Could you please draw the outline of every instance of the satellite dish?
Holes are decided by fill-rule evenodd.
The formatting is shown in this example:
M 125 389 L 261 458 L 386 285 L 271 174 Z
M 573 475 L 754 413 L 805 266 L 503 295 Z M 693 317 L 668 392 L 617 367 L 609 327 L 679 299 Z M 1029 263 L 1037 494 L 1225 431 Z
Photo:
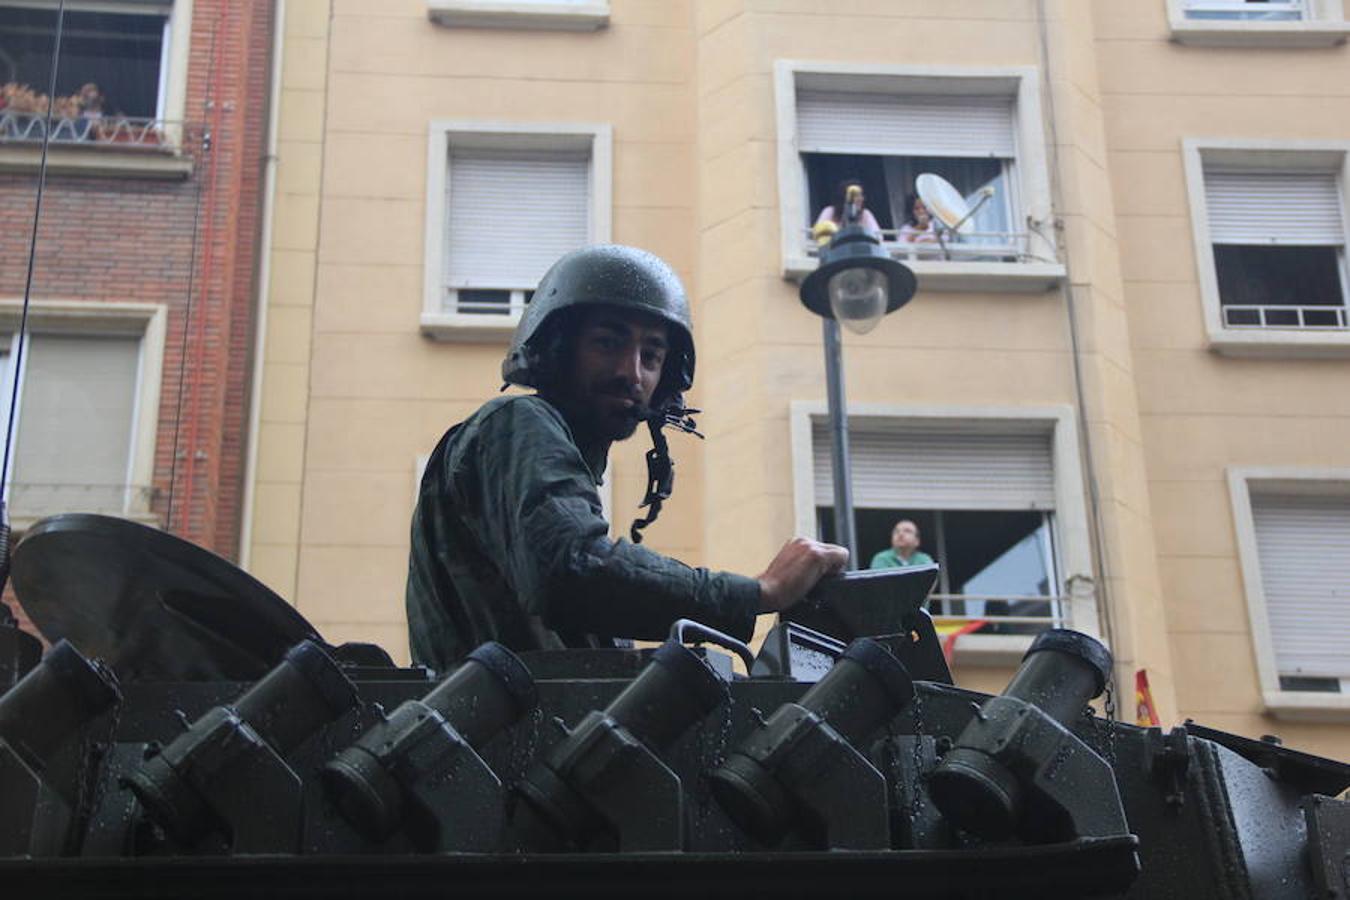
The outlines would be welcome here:
M 915 183 L 916 192 L 932 216 L 948 230 L 961 235 L 968 235 L 974 231 L 973 215 L 988 196 L 992 196 L 992 188 L 985 194 L 973 210 L 966 201 L 963 195 L 947 180 L 933 173 L 923 173 L 917 176 Z

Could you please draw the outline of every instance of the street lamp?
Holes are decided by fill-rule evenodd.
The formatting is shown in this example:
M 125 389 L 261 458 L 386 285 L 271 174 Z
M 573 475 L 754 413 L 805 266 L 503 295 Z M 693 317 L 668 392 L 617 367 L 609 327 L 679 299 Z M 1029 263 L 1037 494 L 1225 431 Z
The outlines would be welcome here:
M 833 235 L 822 254 L 818 268 L 801 283 L 799 299 L 810 311 L 822 317 L 832 449 L 832 470 L 834 489 L 835 541 L 850 550 L 849 568 L 858 569 L 858 552 L 853 516 L 846 408 L 844 394 L 840 322 L 856 334 L 865 334 L 874 328 L 884 316 L 906 304 L 915 293 L 916 279 L 910 269 L 888 255 L 877 236 L 850 221 Z

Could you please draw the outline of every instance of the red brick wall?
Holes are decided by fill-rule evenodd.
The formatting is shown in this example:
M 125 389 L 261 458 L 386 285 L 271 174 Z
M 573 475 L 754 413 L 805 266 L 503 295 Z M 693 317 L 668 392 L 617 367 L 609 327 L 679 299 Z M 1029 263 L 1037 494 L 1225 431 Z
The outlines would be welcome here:
M 186 181 L 48 176 L 43 198 L 32 293 L 33 300 L 132 301 L 162 303 L 169 308 L 154 470 L 155 510 L 170 531 L 233 559 L 237 555 L 249 391 L 267 111 L 272 4 L 264 0 L 195 0 L 193 13 L 183 153 L 194 158 L 193 173 Z M 0 297 L 22 298 L 37 181 L 36 172 L 0 176 Z

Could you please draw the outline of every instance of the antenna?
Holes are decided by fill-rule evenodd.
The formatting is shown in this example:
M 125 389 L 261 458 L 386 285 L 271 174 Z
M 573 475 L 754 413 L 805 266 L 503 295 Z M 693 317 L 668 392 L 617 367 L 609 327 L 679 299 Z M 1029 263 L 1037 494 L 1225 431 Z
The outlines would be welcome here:
M 951 254 L 946 242 L 946 233 L 950 232 L 960 236 L 970 235 L 974 230 L 973 217 L 995 193 L 993 186 L 986 185 L 977 192 L 979 198 L 972 208 L 964 196 L 948 181 L 935 173 L 922 173 L 915 179 L 915 191 L 935 220 L 935 231 L 946 259 L 951 260 Z

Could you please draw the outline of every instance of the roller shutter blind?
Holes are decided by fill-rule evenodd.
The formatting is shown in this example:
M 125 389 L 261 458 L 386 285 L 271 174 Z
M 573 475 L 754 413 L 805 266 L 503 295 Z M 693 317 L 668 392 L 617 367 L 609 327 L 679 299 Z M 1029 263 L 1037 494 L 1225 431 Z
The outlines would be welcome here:
M 910 95 L 802 90 L 797 98 L 799 152 L 860 153 L 887 155 L 1011 158 L 1015 157 L 1013 101 L 1010 96 L 967 95 Z
M 124 508 L 139 362 L 139 338 L 39 334 L 31 336 L 25 361 L 13 464 L 14 510 L 21 515 L 39 515 L 62 511 L 120 512 Z
M 1350 498 L 1253 494 L 1252 506 L 1262 585 L 1279 674 L 1337 678 L 1350 677 Z
M 533 289 L 548 267 L 565 253 L 585 245 L 589 239 L 589 154 L 578 152 L 475 150 L 451 150 L 447 179 L 446 280 L 449 288 Z
M 1050 432 L 1018 430 L 998 433 L 972 429 L 916 429 L 899 424 L 849 423 L 854 502 L 857 507 L 899 509 L 1054 510 L 1054 486 Z M 833 503 L 830 437 L 826 422 L 813 422 L 813 453 L 815 504 L 825 507 Z
M 1300 172 L 1240 172 L 1206 171 L 1205 192 L 1211 240 L 1217 244 L 1340 245 L 1346 242 L 1337 177 L 1330 173 Z

